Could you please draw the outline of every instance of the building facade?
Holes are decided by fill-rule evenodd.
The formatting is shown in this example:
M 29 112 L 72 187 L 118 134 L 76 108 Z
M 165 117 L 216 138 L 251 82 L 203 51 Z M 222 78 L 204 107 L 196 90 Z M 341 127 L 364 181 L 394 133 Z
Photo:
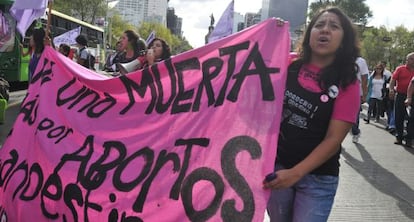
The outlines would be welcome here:
M 278 17 L 290 22 L 290 33 L 298 32 L 298 30 L 302 30 L 306 23 L 307 14 L 308 10 L 308 0 L 262 0 L 262 10 L 261 19 L 262 21 L 268 18 L 274 17 Z
M 249 27 L 256 24 L 260 23 L 261 19 L 261 14 L 259 13 L 253 13 L 249 12 L 245 14 L 244 23 L 245 28 Z
M 173 34 L 177 36 L 182 37 L 182 18 L 178 17 L 175 13 L 175 9 L 173 7 L 169 7 L 167 10 L 167 27 L 171 32 Z
M 286 21 L 289 21 L 290 26 L 290 30 L 289 30 L 291 38 L 291 51 L 298 47 L 297 46 L 302 35 L 305 30 L 307 16 L 308 10 L 308 6 L 309 0 L 262 0 L 262 10 L 261 19 L 262 21 L 268 18 L 275 17 L 281 18 Z
M 142 22 L 153 22 L 162 24 L 166 26 L 167 20 L 167 16 L 168 0 L 120 0 L 116 6 L 116 8 L 124 20 L 136 26 L 140 26 Z
M 233 25 L 233 33 L 235 33 L 244 29 L 244 17 L 241 13 L 237 12 L 234 12 L 234 15 L 233 20 L 234 18 Z

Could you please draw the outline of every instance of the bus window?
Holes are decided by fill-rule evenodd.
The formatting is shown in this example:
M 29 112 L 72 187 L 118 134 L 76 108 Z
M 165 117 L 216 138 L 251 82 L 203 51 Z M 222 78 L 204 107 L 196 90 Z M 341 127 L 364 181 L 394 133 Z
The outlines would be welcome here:
M 0 9 L 0 52 L 11 52 L 14 50 L 15 40 L 15 31 L 14 26 L 15 28 L 15 23 L 8 12 L 2 12 Z

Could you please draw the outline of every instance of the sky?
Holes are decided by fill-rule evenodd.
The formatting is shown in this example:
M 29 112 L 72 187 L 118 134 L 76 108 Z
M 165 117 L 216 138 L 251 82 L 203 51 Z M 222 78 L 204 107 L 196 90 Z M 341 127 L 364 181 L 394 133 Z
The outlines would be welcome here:
M 169 0 L 169 6 L 175 8 L 175 14 L 183 19 L 182 30 L 184 36 L 194 48 L 204 45 L 204 36 L 207 34 L 210 23 L 210 16 L 213 12 L 216 24 L 231 0 Z M 366 0 L 365 2 L 370 8 L 373 14 L 373 16 L 367 25 L 376 27 L 383 26 L 391 29 L 399 25 L 403 25 L 411 31 L 414 31 L 414 0 Z M 262 0 L 235 0 L 234 11 L 244 15 L 247 12 L 252 12 L 257 13 L 260 9 L 262 4 Z M 309 0 L 310 3 L 316 0 Z

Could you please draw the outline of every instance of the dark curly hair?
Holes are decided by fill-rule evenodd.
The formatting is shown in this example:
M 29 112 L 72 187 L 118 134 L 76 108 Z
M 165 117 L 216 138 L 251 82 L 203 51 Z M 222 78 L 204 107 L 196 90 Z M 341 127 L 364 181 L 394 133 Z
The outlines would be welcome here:
M 140 52 L 147 49 L 145 41 L 141 39 L 139 34 L 132 30 L 126 30 L 124 32 L 127 37 L 128 41 L 131 45 L 133 47 L 134 53 L 137 57 L 139 55 L 139 51 Z
M 326 12 L 332 13 L 338 16 L 344 33 L 340 48 L 336 51 L 336 55 L 333 63 L 323 69 L 318 83 L 323 90 L 332 85 L 337 85 L 344 88 L 355 81 L 357 78 L 358 67 L 355 62 L 360 55 L 360 50 L 355 28 L 347 15 L 342 12 L 342 10 L 336 7 L 329 7 L 319 11 L 317 15 L 312 18 L 305 33 L 299 52 L 299 59 L 295 62 L 304 63 L 310 63 L 312 52 L 310 45 L 310 39 L 311 31 L 319 17 Z
M 45 42 L 45 35 L 46 37 L 45 30 L 42 28 L 38 28 L 34 29 L 32 34 L 33 40 L 35 44 L 35 53 L 42 53 L 45 47 L 44 40 Z
M 76 42 L 77 43 L 83 46 L 87 46 L 88 45 L 88 41 L 86 37 L 82 35 L 78 35 L 80 36 L 77 36 L 75 40 Z
M 149 49 L 151 48 L 156 40 L 160 41 L 162 45 L 163 50 L 160 60 L 164 60 L 170 58 L 171 56 L 171 51 L 169 46 L 166 41 L 160 38 L 157 37 L 155 38 L 149 43 L 148 48 Z

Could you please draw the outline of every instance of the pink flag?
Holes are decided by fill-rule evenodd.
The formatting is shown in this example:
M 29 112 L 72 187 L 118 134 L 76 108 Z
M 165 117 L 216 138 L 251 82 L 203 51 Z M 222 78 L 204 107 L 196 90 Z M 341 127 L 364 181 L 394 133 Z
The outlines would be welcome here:
M 234 12 L 234 0 L 232 0 L 220 18 L 216 26 L 210 35 L 208 41 L 210 43 L 217 40 L 227 36 L 231 35 L 233 30 Z
M 53 1 L 51 0 L 15 0 L 15 1 L 10 9 L 10 12 L 12 16 L 16 19 L 17 23 L 17 28 L 23 37 L 24 37 L 27 30 L 33 22 L 34 21 L 44 15 L 49 1 Z
M 258 25 L 216 42 L 181 54 L 145 69 L 115 78 L 106 77 L 78 65 L 49 47 L 43 52 L 14 126 L 0 152 L 0 218 L 10 221 L 229 221 L 263 221 L 267 201 L 270 193 L 261 186 L 266 174 L 273 171 L 280 122 L 290 43 L 287 25 L 277 26 L 276 20 L 270 19 Z

